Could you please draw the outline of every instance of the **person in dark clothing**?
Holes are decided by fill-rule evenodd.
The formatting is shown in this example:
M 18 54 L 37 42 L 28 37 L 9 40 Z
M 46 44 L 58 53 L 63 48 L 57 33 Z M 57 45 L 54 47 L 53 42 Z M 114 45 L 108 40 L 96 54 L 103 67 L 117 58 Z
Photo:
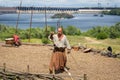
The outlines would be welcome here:
M 108 54 L 107 52 L 108 57 L 112 57 L 112 50 L 111 46 L 108 46 L 107 51 L 108 49 Z

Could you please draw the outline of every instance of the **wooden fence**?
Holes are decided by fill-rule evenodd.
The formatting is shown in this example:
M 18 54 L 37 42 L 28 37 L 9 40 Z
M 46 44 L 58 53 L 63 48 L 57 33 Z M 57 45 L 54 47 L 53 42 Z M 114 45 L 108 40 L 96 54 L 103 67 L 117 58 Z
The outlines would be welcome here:
M 6 66 L 6 63 L 3 63 L 3 66 L 0 66 L 0 80 L 2 79 L 3 80 L 87 80 L 87 74 L 79 75 L 74 75 L 60 74 L 44 74 L 46 73 L 33 74 L 29 72 L 30 70 L 29 66 L 28 64 L 26 69 L 28 69 L 26 71 L 28 72 L 20 72 L 22 71 L 19 72 L 12 69 L 8 69 Z

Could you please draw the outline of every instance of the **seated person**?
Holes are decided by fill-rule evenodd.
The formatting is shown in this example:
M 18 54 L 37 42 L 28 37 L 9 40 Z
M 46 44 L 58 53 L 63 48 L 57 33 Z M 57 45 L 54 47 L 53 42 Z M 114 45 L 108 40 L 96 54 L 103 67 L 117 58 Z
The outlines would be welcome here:
M 107 53 L 108 57 L 110 57 L 112 56 L 112 47 L 110 46 L 109 45 L 107 49 L 108 51 L 108 55 Z
M 101 50 L 101 55 L 105 56 L 112 57 L 113 53 L 112 55 L 112 47 L 110 46 L 108 46 L 106 50 L 105 47 L 102 52 Z
M 20 46 L 21 44 L 20 39 L 18 35 L 14 34 L 13 37 L 14 45 L 16 46 Z

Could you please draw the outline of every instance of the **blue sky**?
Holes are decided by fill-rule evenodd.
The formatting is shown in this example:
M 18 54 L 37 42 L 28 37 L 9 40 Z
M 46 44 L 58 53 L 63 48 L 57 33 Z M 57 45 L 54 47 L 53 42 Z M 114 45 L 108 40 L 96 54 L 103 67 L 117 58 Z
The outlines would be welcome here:
M 22 6 L 41 6 L 56 7 L 97 7 L 99 2 L 99 6 L 106 7 L 120 7 L 120 0 L 22 0 L 23 4 L 22 2 Z M 21 0 L 0 0 L 0 6 L 11 6 L 11 7 L 15 6 L 19 6 Z

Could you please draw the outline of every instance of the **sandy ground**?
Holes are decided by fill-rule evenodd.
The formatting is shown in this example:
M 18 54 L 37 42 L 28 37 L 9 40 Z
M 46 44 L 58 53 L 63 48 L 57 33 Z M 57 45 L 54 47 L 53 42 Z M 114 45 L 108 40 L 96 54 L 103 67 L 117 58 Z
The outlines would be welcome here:
M 72 54 L 67 54 L 67 60 L 68 58 L 67 65 L 70 68 L 69 73 L 70 71 L 72 75 L 80 75 L 87 74 L 87 79 L 90 80 L 120 80 L 120 59 L 112 58 L 105 57 L 98 54 L 90 53 L 83 53 L 80 51 L 76 51 L 72 50 L 71 53 Z M 34 73 L 48 73 L 49 64 L 52 51 L 51 49 L 54 47 L 46 46 L 31 46 L 23 45 L 18 48 L 14 47 L 3 47 L 1 44 L 0 47 L 0 67 L 2 67 L 4 62 L 5 64 L 6 62 L 6 66 L 8 70 L 13 69 L 15 71 L 27 72 L 27 65 L 31 66 L 29 72 Z M 63 74 L 68 74 L 66 73 L 60 73 Z

